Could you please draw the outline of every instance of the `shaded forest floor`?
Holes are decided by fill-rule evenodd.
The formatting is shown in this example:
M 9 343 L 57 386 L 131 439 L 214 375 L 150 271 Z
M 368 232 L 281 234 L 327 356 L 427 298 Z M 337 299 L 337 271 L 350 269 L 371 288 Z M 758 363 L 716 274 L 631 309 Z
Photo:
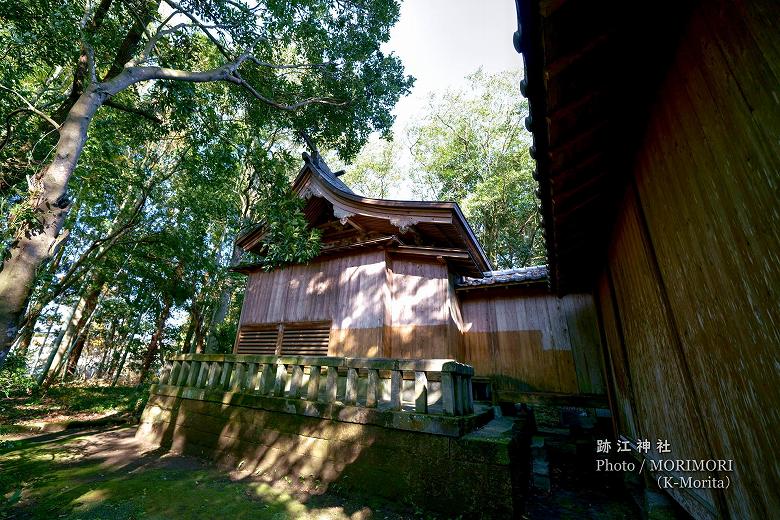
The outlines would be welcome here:
M 46 395 L 33 395 L 0 400 L 0 520 L 8 518 L 32 519 L 53 517 L 69 519 L 199 518 L 230 517 L 240 518 L 395 519 L 438 517 L 413 504 L 397 504 L 366 497 L 344 496 L 324 490 L 318 481 L 307 479 L 274 481 L 230 473 L 205 460 L 171 454 L 141 444 L 134 439 L 135 427 L 105 425 L 117 419 L 131 420 L 140 413 L 148 397 L 146 389 L 71 385 L 52 387 Z M 521 518 L 544 519 L 606 518 L 615 520 L 641 517 L 626 489 L 611 475 L 593 473 L 593 431 L 563 428 L 557 411 L 538 409 L 539 438 L 544 438 L 544 457 L 549 463 L 549 489 L 544 491 L 532 486 Z
M 163 519 L 176 518 L 199 519 L 225 518 L 304 519 L 365 519 L 435 518 L 420 509 L 401 508 L 395 504 L 352 497 L 347 498 L 321 492 L 317 481 L 282 481 L 270 482 L 231 475 L 198 458 L 173 455 L 144 446 L 134 439 L 135 427 L 116 427 L 95 432 L 62 431 L 14 441 L 1 441 L 0 446 L 0 518 L 39 519 L 61 518 L 68 519 Z
M 32 433 L 61 430 L 71 427 L 87 426 L 97 422 L 128 418 L 140 414 L 148 397 L 148 388 L 75 385 L 55 385 L 45 393 L 37 392 L 27 395 L 0 399 L 0 436 L 28 436 Z

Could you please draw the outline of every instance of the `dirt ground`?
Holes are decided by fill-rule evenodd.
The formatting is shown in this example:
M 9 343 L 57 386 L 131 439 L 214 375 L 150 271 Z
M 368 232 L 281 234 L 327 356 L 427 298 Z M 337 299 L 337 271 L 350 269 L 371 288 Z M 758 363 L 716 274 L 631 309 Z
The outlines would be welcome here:
M 165 519 L 176 518 L 199 519 L 225 518 L 298 519 L 368 519 L 437 518 L 423 510 L 409 506 L 353 497 L 346 498 L 326 492 L 318 481 L 303 477 L 293 480 L 270 482 L 258 477 L 225 472 L 204 461 L 192 457 L 172 455 L 141 444 L 134 439 L 135 427 L 116 427 L 100 431 L 65 431 L 0 442 L 0 489 L 4 500 L 0 507 L 0 518 L 29 519 Z
M 309 519 L 434 519 L 440 517 L 424 509 L 424 504 L 393 503 L 369 497 L 343 496 L 327 489 L 313 476 L 276 480 L 236 471 L 231 472 L 200 459 L 172 454 L 135 441 L 135 426 L 101 425 L 101 429 L 73 429 L 112 417 L 131 418 L 146 396 L 131 389 L 68 388 L 59 395 L 0 401 L 0 519 L 210 519 L 214 518 Z M 551 486 L 548 491 L 529 488 L 522 519 L 623 519 L 640 518 L 639 510 L 622 485 L 594 474 L 589 456 L 575 453 L 572 437 L 560 435 L 560 411 L 539 409 L 538 425 L 553 427 L 546 436 Z

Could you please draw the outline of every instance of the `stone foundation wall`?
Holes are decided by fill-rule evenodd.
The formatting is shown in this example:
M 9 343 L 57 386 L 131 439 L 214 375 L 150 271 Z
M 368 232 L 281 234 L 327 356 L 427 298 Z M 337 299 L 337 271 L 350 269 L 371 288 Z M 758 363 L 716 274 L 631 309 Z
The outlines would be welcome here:
M 357 492 L 436 510 L 449 515 L 467 518 L 515 518 L 513 511 L 520 511 L 527 475 L 527 448 L 520 449 L 519 435 L 512 432 L 512 421 L 495 420 L 476 432 L 458 437 L 393 429 L 371 424 L 362 424 L 230 404 L 230 393 L 211 392 L 199 399 L 191 399 L 154 387 L 137 433 L 144 440 L 181 453 L 211 458 L 221 465 L 275 478 L 313 476 L 327 486 L 336 486 L 340 492 Z

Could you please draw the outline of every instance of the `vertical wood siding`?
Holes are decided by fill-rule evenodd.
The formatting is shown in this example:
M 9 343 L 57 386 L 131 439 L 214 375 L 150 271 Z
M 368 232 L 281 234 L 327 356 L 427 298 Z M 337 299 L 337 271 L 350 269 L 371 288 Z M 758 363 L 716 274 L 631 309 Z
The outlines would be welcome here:
M 286 322 L 328 320 L 332 321 L 328 354 L 336 356 L 369 357 L 382 355 L 384 308 L 383 291 L 386 281 L 384 252 L 376 251 L 323 260 L 306 265 L 291 266 L 269 272 L 257 272 L 250 274 L 241 319 L 241 325 Z
M 590 295 L 570 295 L 560 299 L 543 291 L 533 291 L 526 293 L 515 292 L 510 296 L 501 296 L 491 292 L 473 292 L 464 294 L 461 299 L 463 321 L 465 362 L 474 366 L 477 376 L 490 376 L 498 390 L 557 392 L 575 394 L 604 394 L 603 364 L 595 310 Z
M 608 274 L 603 275 L 598 288 L 601 314 L 610 354 L 622 427 L 630 430 L 634 421 L 641 434 L 673 438 L 674 458 L 711 458 L 735 460 L 730 489 L 712 494 L 701 493 L 717 514 L 739 518 L 766 518 L 780 511 L 780 432 L 780 199 L 780 57 L 780 3 L 767 0 L 754 2 L 719 1 L 697 9 L 656 103 L 635 165 L 634 184 L 614 233 L 608 268 L 614 284 L 615 302 L 609 297 Z
M 392 263 L 392 307 L 391 311 L 392 329 L 391 351 L 392 357 L 407 358 L 427 357 L 432 358 L 457 358 L 457 345 L 459 333 L 457 326 L 453 327 L 453 319 L 449 303 L 450 293 L 449 273 L 446 264 L 437 262 L 428 262 L 415 259 L 393 258 Z

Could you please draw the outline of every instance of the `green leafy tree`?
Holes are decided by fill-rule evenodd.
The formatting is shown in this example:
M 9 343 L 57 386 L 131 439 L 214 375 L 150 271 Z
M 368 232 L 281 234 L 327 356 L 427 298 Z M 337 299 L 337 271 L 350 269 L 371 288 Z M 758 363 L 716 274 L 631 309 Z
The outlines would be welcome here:
M 138 166 L 138 155 L 116 138 L 125 135 L 140 142 L 154 142 L 164 136 L 175 136 L 196 126 L 200 133 L 188 133 L 192 156 L 207 154 L 219 140 L 216 128 L 238 115 L 249 128 L 279 128 L 305 132 L 321 146 L 336 149 L 345 160 L 356 153 L 372 131 L 386 132 L 392 123 L 390 109 L 411 84 L 398 59 L 378 50 L 398 16 L 397 1 L 334 2 L 311 0 L 293 3 L 269 1 L 248 3 L 220 0 L 192 2 L 134 0 L 87 2 L 23 0 L 0 5 L 0 110 L 6 123 L 1 147 L 3 211 L 11 225 L 4 232 L 7 247 L 0 277 L 0 364 L 8 352 L 43 266 L 63 247 L 65 226 L 94 219 L 94 212 L 71 217 L 79 203 L 91 211 L 97 204 L 84 204 L 79 195 L 98 198 L 111 192 L 92 187 L 74 191 L 80 177 L 89 175 L 81 159 L 114 158 L 121 178 L 124 164 Z M 154 231 L 152 213 L 161 215 L 164 223 L 187 212 L 190 208 L 147 205 L 149 192 L 136 199 L 111 201 L 91 224 L 97 228 L 131 210 Z M 107 235 L 97 239 L 97 245 L 71 249 L 107 258 L 106 244 L 117 244 L 129 231 L 115 237 L 114 227 L 107 227 Z M 219 252 L 226 227 L 216 223 L 201 234 Z M 226 148 L 213 157 L 219 166 L 234 165 L 236 159 L 247 155 Z M 124 186 L 117 175 L 105 176 L 105 166 L 94 181 Z M 305 236 L 285 223 L 280 219 L 279 236 Z M 146 189 L 170 194 L 175 178 Z M 209 183 L 190 170 L 196 185 Z M 290 258 L 289 250 L 273 253 L 282 260 Z M 280 215 L 291 202 L 277 201 Z M 173 265 L 191 265 L 181 256 Z M 166 239 L 160 234 L 145 245 Z M 186 267 L 182 278 L 194 278 Z M 113 120 L 114 111 L 127 118 Z
M 341 179 L 355 191 L 367 197 L 386 199 L 396 192 L 404 177 L 399 160 L 400 153 L 397 142 L 375 137 L 370 140 L 347 169 L 347 173 Z
M 490 75 L 480 70 L 468 77 L 468 87 L 440 95 L 431 96 L 428 109 L 418 121 L 410 127 L 408 135 L 414 160 L 416 194 L 421 198 L 456 201 L 460 204 L 492 263 L 499 268 L 510 268 L 536 264 L 544 260 L 544 251 L 534 190 L 537 186 L 532 176 L 533 163 L 529 155 L 530 135 L 524 131 L 523 121 L 528 112 L 527 103 L 516 92 L 522 74 L 514 71 Z

